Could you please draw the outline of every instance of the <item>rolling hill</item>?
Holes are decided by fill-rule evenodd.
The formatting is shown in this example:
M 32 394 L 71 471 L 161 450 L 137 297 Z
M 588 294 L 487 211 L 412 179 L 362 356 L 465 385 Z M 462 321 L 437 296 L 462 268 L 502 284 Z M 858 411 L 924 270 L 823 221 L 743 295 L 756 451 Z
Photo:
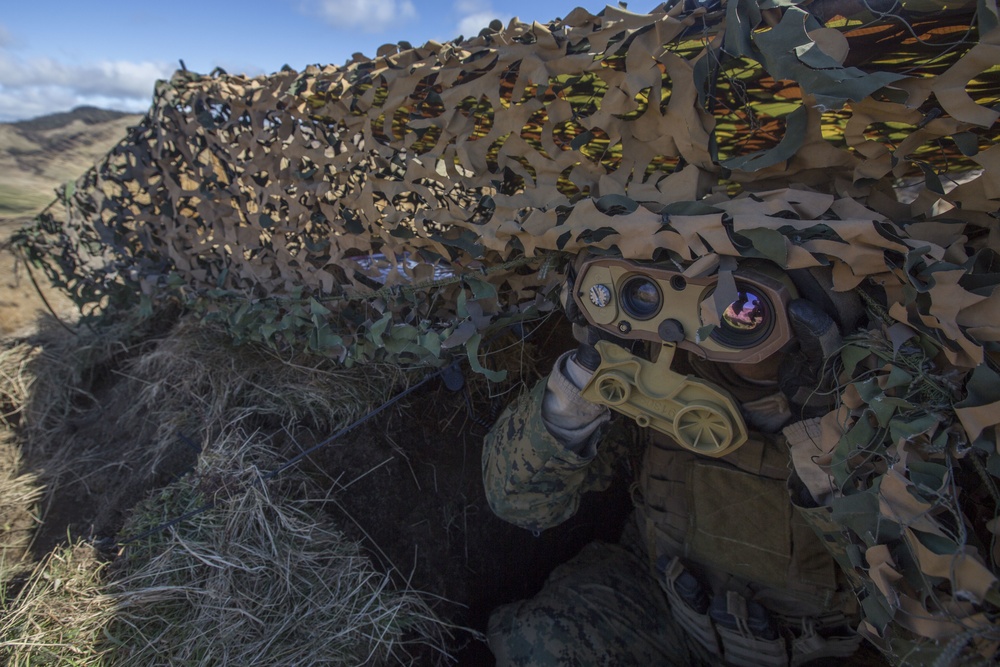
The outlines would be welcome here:
M 56 186 L 78 177 L 125 135 L 127 128 L 140 120 L 140 115 L 98 109 L 93 107 L 79 107 L 69 112 L 57 113 L 29 120 L 10 123 L 0 123 L 0 227 L 4 228 L 1 233 L 5 238 L 12 219 L 32 216 L 53 200 Z
M 92 107 L 79 107 L 69 112 L 59 113 L 12 123 L 0 123 L 0 336 L 16 335 L 32 328 L 40 312 L 47 310 L 23 268 L 16 266 L 14 257 L 4 246 L 10 235 L 51 202 L 59 185 L 79 177 L 126 135 L 127 128 L 141 120 L 141 115 L 103 110 Z M 73 306 L 64 295 L 41 285 L 51 306 L 62 315 L 72 318 Z

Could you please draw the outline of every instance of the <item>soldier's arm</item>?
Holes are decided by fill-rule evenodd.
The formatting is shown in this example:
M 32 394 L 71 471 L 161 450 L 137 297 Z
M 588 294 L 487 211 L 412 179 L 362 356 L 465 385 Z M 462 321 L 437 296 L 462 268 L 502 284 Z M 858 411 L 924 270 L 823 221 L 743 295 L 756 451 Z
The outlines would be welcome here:
M 580 375 L 570 358 L 568 353 L 558 361 L 551 375 L 508 407 L 485 438 L 483 456 L 483 469 L 485 492 L 491 507 L 498 516 L 516 525 L 532 530 L 540 530 L 557 525 L 576 513 L 583 492 L 606 488 L 610 480 L 610 463 L 598 456 L 598 445 L 602 432 L 601 426 L 611 418 L 607 409 L 590 403 L 579 396 Z

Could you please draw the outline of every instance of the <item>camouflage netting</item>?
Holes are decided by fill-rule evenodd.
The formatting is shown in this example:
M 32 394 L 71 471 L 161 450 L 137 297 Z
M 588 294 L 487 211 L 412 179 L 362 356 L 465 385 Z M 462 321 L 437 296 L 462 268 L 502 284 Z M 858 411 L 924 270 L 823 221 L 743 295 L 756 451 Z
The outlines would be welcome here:
M 309 346 L 349 364 L 374 359 L 436 365 L 466 351 L 477 369 L 480 337 L 509 322 L 550 308 L 568 258 L 582 249 L 673 263 L 693 275 L 731 270 L 731 257 L 766 258 L 786 268 L 831 265 L 837 290 L 865 288 L 873 327 L 848 339 L 842 409 L 824 421 L 827 459 L 844 494 L 834 502 L 833 518 L 852 532 L 869 637 L 896 657 L 944 664 L 962 651 L 989 657 L 998 645 L 997 524 L 1000 306 L 1000 236 L 1000 149 L 995 138 L 1000 101 L 1000 24 L 996 0 L 873 2 L 846 0 L 709 0 L 668 3 L 647 16 L 609 7 L 596 16 L 581 9 L 548 24 L 497 23 L 473 39 L 444 43 L 386 45 L 374 58 L 256 78 L 182 71 L 158 86 L 152 108 L 141 124 L 22 235 L 23 248 L 93 316 L 140 297 L 146 305 L 174 297 L 227 322 L 236 339 Z

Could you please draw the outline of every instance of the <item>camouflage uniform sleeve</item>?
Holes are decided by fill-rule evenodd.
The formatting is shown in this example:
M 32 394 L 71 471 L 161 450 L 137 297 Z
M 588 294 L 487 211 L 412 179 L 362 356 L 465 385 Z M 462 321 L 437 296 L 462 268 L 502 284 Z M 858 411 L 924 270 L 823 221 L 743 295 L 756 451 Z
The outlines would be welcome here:
M 608 448 L 583 447 L 584 454 L 576 453 L 558 440 L 547 430 L 541 416 L 541 407 L 546 389 L 546 380 L 542 380 L 508 407 L 485 438 L 483 453 L 483 474 L 486 496 L 494 513 L 513 524 L 532 530 L 541 530 L 555 526 L 569 518 L 576 512 L 582 495 L 588 491 L 605 489 L 610 483 L 612 472 Z M 596 440 L 602 437 L 604 429 L 600 429 L 591 437 Z

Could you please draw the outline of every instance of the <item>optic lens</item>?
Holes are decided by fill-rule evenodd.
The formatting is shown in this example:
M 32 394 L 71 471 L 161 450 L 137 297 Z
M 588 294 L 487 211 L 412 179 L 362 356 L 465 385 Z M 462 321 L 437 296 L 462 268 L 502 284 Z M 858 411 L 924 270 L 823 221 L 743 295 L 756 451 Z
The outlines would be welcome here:
M 722 316 L 724 326 L 730 327 L 737 331 L 750 333 L 765 325 L 765 309 L 761 297 L 750 290 L 744 292 L 740 292 L 738 300 L 732 303 L 724 312 Z
M 723 345 L 734 348 L 749 348 L 764 340 L 770 333 L 774 325 L 773 309 L 769 301 L 753 289 L 738 283 L 738 299 L 730 304 L 722 314 L 720 326 L 713 330 L 711 337 Z
M 626 313 L 638 320 L 647 320 L 656 315 L 660 310 L 662 302 L 659 290 L 655 283 L 647 277 L 637 276 L 626 281 L 622 287 L 621 294 L 622 307 Z

